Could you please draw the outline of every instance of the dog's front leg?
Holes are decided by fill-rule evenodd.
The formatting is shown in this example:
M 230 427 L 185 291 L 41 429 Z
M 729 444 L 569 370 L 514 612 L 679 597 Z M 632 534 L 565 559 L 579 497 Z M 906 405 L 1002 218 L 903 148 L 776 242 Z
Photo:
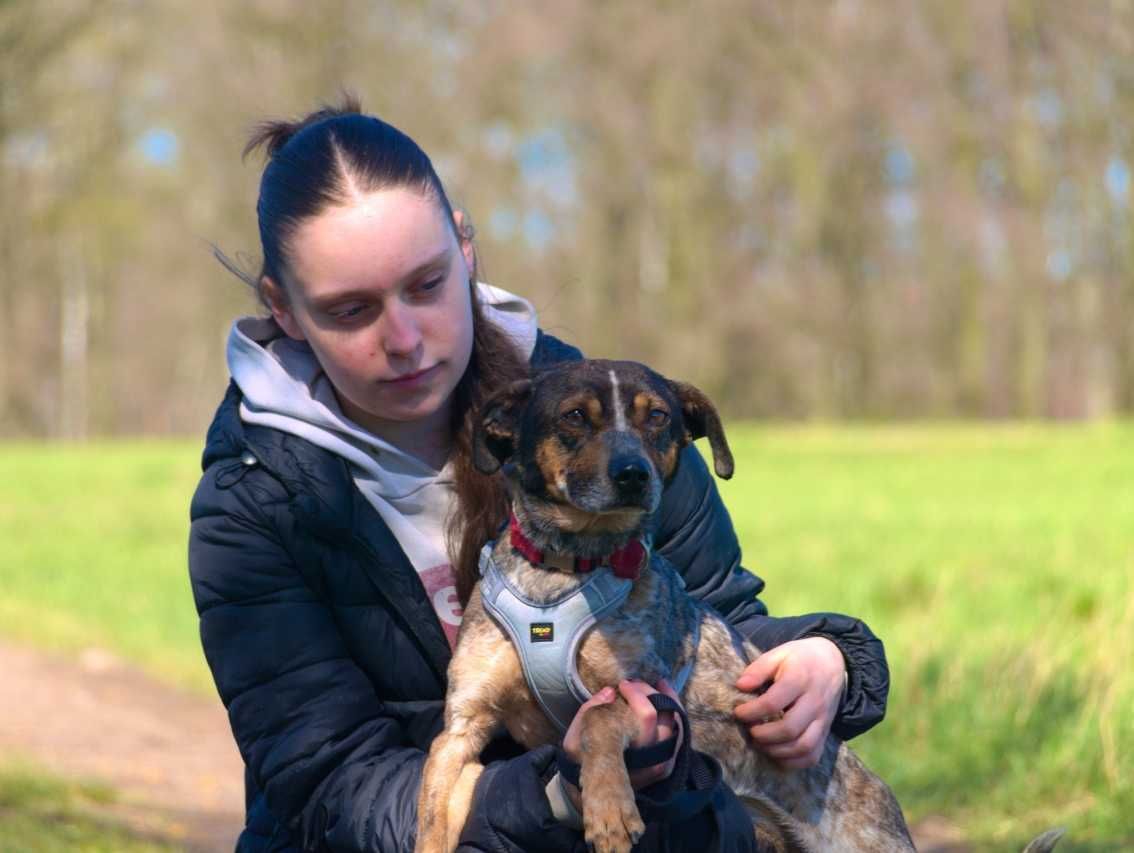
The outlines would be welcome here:
M 581 765 L 580 776 L 585 839 L 597 853 L 628 853 L 644 832 L 645 827 L 636 805 L 623 754 L 640 727 L 628 703 L 617 698 L 613 703 L 591 707 L 581 720 Z
M 449 687 L 446 695 L 444 731 L 433 741 L 424 769 L 418 803 L 418 831 L 416 849 L 419 853 L 446 853 L 455 849 L 471 806 L 475 785 L 483 769 L 478 757 L 496 731 L 506 699 L 524 686 L 519 659 L 507 636 L 484 612 L 478 589 L 474 591 L 466 607 L 458 644 L 448 670 Z
M 486 715 L 465 715 L 459 712 L 449 715 L 445 731 L 433 741 L 424 769 L 418 805 L 418 836 L 415 850 L 419 853 L 447 853 L 455 849 L 470 808 L 475 785 L 484 767 L 476 759 L 491 737 L 496 719 Z

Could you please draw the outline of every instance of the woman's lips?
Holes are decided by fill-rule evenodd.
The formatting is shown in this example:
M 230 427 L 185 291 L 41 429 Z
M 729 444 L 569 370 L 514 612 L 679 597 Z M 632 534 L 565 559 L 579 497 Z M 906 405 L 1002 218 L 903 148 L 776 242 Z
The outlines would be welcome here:
M 435 365 L 429 368 L 388 380 L 383 380 L 383 384 L 389 385 L 401 388 L 410 387 L 420 384 L 428 379 L 440 365 Z

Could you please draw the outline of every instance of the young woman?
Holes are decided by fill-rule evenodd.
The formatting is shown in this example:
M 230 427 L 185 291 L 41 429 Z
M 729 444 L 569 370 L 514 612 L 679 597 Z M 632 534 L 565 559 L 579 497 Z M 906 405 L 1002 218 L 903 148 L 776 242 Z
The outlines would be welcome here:
M 245 763 L 247 823 L 238 850 L 412 850 L 420 774 L 431 739 L 440 731 L 447 665 L 462 607 L 475 581 L 475 552 L 507 515 L 501 487 L 471 469 L 468 421 L 476 402 L 531 366 L 582 357 L 576 349 L 539 331 L 530 303 L 478 282 L 470 228 L 451 205 L 428 158 L 411 139 L 349 102 L 293 122 L 266 123 L 247 147 L 268 151 L 257 208 L 264 261 L 255 285 L 271 317 L 237 320 L 226 350 L 232 381 L 208 434 L 201 481 L 192 503 L 189 563 L 204 649 Z M 755 695 L 736 712 L 760 748 L 789 768 L 814 764 L 828 731 L 848 739 L 875 724 L 883 715 L 889 679 L 881 644 L 860 621 L 832 614 L 772 619 L 757 597 L 764 583 L 740 567 L 737 539 L 704 462 L 689 448 L 656 516 L 655 546 L 683 572 L 690 592 L 713 605 L 766 653 L 752 663 L 736 686 Z M 552 747 L 526 752 L 505 737 L 489 747 L 460 850 L 584 850 L 571 804 L 575 792 L 555 775 Z M 751 823 L 731 792 L 720 784 L 709 805 L 694 814 L 651 822 L 640 849 L 753 850 Z M 653 718 L 649 684 L 623 683 L 617 690 L 641 714 L 640 746 L 669 737 L 674 720 Z M 635 784 L 663 805 L 695 782 L 672 778 L 670 762 L 635 774 Z

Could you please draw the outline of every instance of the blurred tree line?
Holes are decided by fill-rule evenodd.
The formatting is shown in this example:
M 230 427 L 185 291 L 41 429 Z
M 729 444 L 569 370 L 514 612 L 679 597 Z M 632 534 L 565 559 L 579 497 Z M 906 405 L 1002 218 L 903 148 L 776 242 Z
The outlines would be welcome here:
M 1083 418 L 1134 411 L 1134 244 L 1131 231 L 1131 170 L 1134 166 L 1134 10 L 1129 2 L 978 0 L 753 2 L 749 0 L 477 3 L 354 0 L 152 3 L 130 0 L 0 1 L 0 436 L 201 433 L 224 388 L 223 336 L 234 317 L 257 309 L 248 291 L 212 259 L 211 243 L 257 270 L 256 194 L 260 162 L 239 158 L 248 130 L 261 117 L 301 114 L 345 87 L 361 95 L 364 107 L 408 131 L 431 154 L 450 193 L 477 223 L 483 278 L 532 298 L 546 327 L 597 355 L 635 358 L 702 385 L 732 416 L 867 418 L 960 416 Z

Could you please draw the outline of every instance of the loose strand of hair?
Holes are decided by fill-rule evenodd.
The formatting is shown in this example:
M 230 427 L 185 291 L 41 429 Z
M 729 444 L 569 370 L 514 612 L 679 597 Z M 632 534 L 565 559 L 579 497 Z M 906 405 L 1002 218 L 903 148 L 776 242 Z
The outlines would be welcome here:
M 249 272 L 245 269 L 236 261 L 230 258 L 220 247 L 215 244 L 210 242 L 209 244 L 214 258 L 229 272 L 254 291 L 259 293 L 259 283 L 255 275 Z

